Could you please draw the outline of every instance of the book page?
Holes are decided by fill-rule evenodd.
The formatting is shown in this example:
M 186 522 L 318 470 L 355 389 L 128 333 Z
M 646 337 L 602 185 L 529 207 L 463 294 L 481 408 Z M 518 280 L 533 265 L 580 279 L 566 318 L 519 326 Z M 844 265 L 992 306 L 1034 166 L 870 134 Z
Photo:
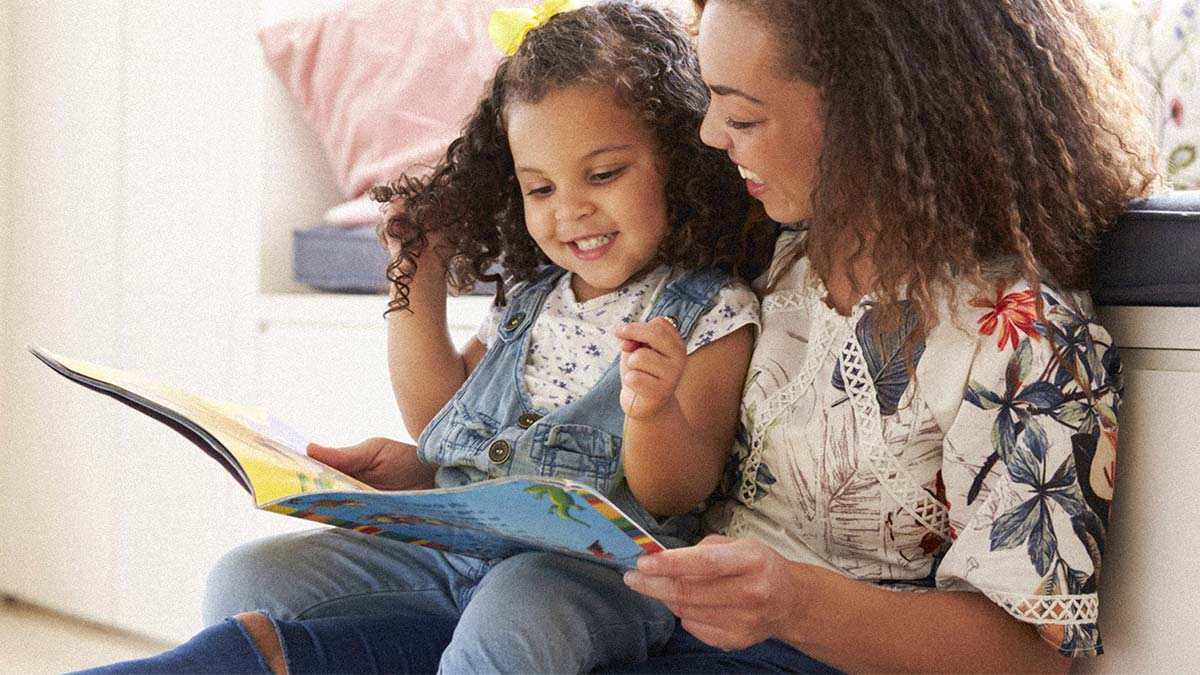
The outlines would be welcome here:
M 304 450 L 306 444 L 299 435 L 260 408 L 206 399 L 139 375 L 75 359 L 58 356 L 44 350 L 30 348 L 34 353 L 54 368 L 54 361 L 70 373 L 61 373 L 84 383 L 97 384 L 105 391 L 140 409 L 157 412 L 183 423 L 205 438 L 217 453 L 232 459 L 250 484 L 257 506 L 290 495 L 319 490 L 341 490 L 372 491 L 372 487 L 308 457 Z

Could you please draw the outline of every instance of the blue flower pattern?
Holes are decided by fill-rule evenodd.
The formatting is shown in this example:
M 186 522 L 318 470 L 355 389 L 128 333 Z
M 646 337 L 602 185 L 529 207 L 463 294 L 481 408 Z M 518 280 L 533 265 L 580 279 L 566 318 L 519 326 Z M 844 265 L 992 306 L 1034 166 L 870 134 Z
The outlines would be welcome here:
M 1058 355 L 1036 371 L 1031 339 L 1025 336 L 1008 360 L 1002 392 L 972 380 L 964 396 L 969 404 L 995 415 L 991 436 L 993 451 L 981 466 L 967 494 L 967 504 L 975 502 L 998 462 L 1023 498 L 993 521 L 989 539 L 992 552 L 1022 548 L 1050 595 L 1084 595 L 1096 592 L 1108 516 L 1111 473 L 1108 486 L 1096 486 L 1092 468 L 1102 441 L 1116 438 L 1116 410 L 1121 394 L 1120 362 L 1111 344 L 1100 344 L 1092 334 L 1093 319 L 1052 289 L 1042 293 L 1050 328 L 1038 331 L 1052 342 Z M 1060 648 L 1066 654 L 1098 647 L 1099 634 L 1094 624 L 1064 625 Z M 1074 568 L 1062 555 L 1060 536 L 1077 537 L 1087 550 L 1092 569 Z M 1049 425 L 1058 425 L 1068 430 L 1072 451 L 1051 462 L 1048 451 Z M 1058 532 L 1053 526 L 1055 512 L 1064 514 L 1072 525 L 1069 533 Z

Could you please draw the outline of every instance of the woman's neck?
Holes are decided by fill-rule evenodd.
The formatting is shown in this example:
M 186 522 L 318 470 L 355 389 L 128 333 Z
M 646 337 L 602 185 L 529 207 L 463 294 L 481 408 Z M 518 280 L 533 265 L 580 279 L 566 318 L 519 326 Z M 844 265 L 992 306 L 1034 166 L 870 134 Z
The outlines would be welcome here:
M 826 278 L 822 278 L 827 292 L 824 303 L 844 316 L 849 316 L 862 298 L 866 289 L 872 288 L 876 281 L 875 267 L 870 255 L 863 250 L 856 255 L 835 259 Z

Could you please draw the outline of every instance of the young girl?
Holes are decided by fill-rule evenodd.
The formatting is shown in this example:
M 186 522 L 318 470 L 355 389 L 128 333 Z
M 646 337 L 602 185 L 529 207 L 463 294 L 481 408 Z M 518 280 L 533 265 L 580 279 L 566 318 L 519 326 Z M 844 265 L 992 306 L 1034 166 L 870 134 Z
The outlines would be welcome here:
M 696 510 L 716 485 L 734 438 L 739 400 L 757 323 L 757 297 L 737 277 L 754 278 L 770 256 L 774 230 L 748 217 L 750 202 L 733 167 L 698 139 L 707 99 L 687 34 L 676 20 L 648 6 L 620 0 L 554 14 L 564 3 L 549 3 L 513 36 L 492 34 L 515 51 L 500 64 L 489 89 L 444 160 L 427 177 L 404 177 L 374 192 L 393 209 L 382 231 L 395 259 L 387 271 L 394 287 L 387 314 L 391 371 L 397 402 L 418 446 L 377 445 L 367 464 L 327 448 L 312 448 L 312 455 L 388 488 L 450 487 L 507 475 L 528 474 L 571 478 L 594 485 L 667 546 L 689 543 L 697 532 Z M 247 610 L 268 610 L 276 624 L 257 614 L 219 628 L 282 637 L 290 670 L 300 668 L 313 631 L 290 641 L 298 624 L 279 620 L 388 611 L 459 620 L 454 639 L 442 655 L 440 669 L 452 672 L 586 672 L 604 664 L 641 660 L 672 634 L 676 620 L 663 604 L 629 590 L 614 569 L 561 555 L 532 553 L 487 562 L 334 530 L 323 530 L 251 544 L 225 559 L 213 576 L 205 614 L 212 621 Z M 481 280 L 497 281 L 497 303 L 480 332 L 458 353 L 446 332 L 446 278 L 459 289 Z M 217 637 L 205 638 L 144 667 L 161 671 L 204 651 Z M 318 670 L 380 668 L 372 665 L 321 662 Z M 334 640 L 353 637 L 362 624 L 350 619 Z M 313 651 L 334 654 L 328 642 Z

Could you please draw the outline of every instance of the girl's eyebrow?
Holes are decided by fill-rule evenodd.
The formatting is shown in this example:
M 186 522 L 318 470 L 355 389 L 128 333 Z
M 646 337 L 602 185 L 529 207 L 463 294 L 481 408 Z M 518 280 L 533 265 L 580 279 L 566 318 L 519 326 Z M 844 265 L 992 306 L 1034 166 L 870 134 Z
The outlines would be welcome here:
M 586 160 L 606 153 L 626 150 L 634 149 L 634 144 L 613 144 L 592 150 L 582 157 Z M 522 165 L 514 167 L 516 173 L 542 173 L 541 169 L 535 167 Z
M 584 159 L 589 159 L 602 154 L 610 152 L 633 149 L 631 148 L 635 147 L 631 144 L 616 144 L 612 145 L 606 146 L 594 150 L 588 153 L 584 157 Z
M 713 84 L 708 87 L 713 94 L 720 96 L 737 96 L 755 104 L 763 105 L 763 101 L 740 90 L 735 88 L 722 85 Z

